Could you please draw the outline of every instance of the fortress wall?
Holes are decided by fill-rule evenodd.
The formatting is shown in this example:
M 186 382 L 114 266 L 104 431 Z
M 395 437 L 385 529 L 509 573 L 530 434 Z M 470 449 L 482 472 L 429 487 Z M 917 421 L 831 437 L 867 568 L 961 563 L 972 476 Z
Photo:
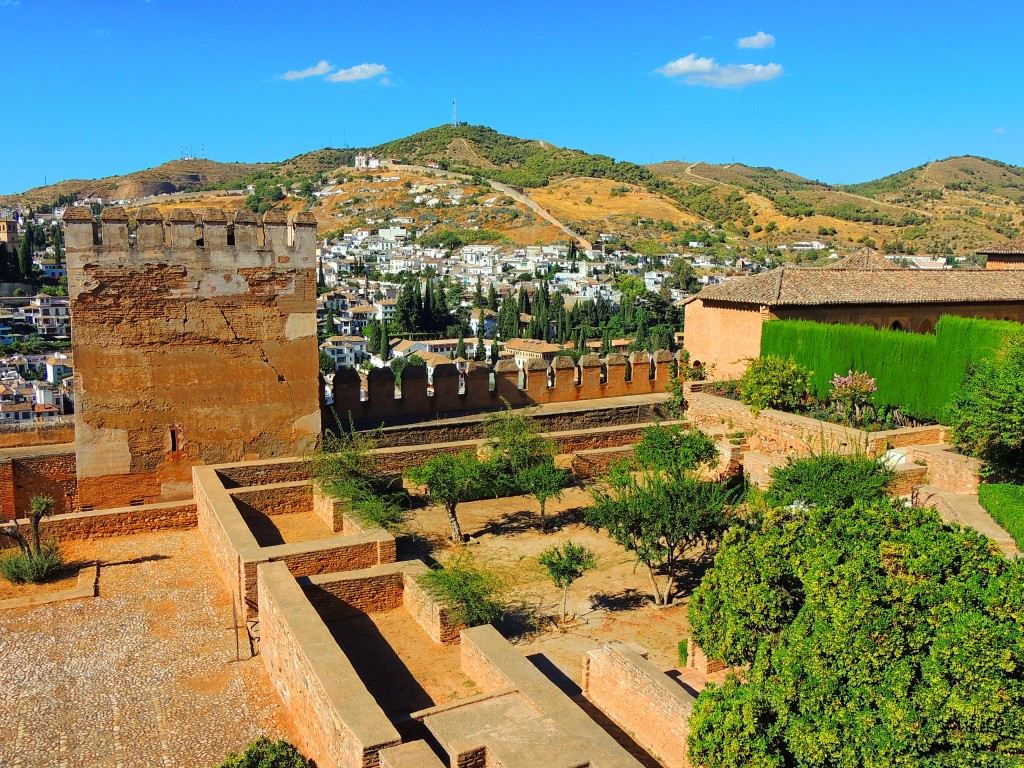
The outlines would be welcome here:
M 335 376 L 333 409 L 344 424 L 350 417 L 358 424 L 373 424 L 388 421 L 497 409 L 507 403 L 513 407 L 664 393 L 672 375 L 673 355 L 661 349 L 652 356 L 640 351 L 628 357 L 614 353 L 603 360 L 594 355 L 585 355 L 577 366 L 569 357 L 555 357 L 550 366 L 542 360 L 532 361 L 521 371 L 514 361 L 499 361 L 493 369 L 482 363 L 468 363 L 465 374 L 461 374 L 454 363 L 434 367 L 432 391 L 423 373 L 408 368 L 404 371 L 400 397 L 395 397 L 394 374 L 389 368 L 374 369 L 369 372 L 364 400 L 360 379 L 354 371 L 339 371 Z M 492 373 L 495 387 L 489 386 Z

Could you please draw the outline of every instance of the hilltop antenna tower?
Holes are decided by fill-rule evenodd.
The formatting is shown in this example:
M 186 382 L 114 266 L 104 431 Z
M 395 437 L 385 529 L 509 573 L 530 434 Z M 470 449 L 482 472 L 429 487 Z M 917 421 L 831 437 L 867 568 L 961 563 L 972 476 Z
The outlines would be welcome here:
M 457 115 L 457 100 L 453 98 L 453 105 L 452 120 L 451 125 L 454 127 L 458 127 L 459 123 Z

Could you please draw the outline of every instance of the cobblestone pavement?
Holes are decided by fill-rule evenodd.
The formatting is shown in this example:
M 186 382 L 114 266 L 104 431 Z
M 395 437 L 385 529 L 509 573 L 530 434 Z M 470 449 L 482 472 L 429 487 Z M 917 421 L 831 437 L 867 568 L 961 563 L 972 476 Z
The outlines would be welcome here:
M 288 739 L 286 720 L 259 657 L 236 663 L 231 605 L 208 560 L 197 530 L 126 537 L 79 544 L 74 555 L 102 560 L 99 598 L 0 612 L 0 766 L 7 768 L 178 766 L 201 768 L 215 765 L 259 735 Z

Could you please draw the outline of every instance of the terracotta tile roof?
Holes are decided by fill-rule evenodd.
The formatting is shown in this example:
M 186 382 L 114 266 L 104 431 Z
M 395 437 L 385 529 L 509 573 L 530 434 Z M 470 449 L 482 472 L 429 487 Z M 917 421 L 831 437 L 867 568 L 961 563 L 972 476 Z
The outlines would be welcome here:
M 1024 255 L 1024 238 L 1018 238 L 1001 244 L 987 246 L 976 251 L 976 253 L 988 255 L 992 254 L 999 255 Z
M 1024 301 L 1024 270 L 908 270 L 894 265 L 890 267 L 872 266 L 878 261 L 864 257 L 861 262 L 866 268 L 848 260 L 824 267 L 804 268 L 786 266 L 756 275 L 734 279 L 721 284 L 704 288 L 698 295 L 699 299 L 769 306 L 854 304 L 899 304 L 966 303 L 1000 301 Z
M 511 339 L 505 343 L 506 350 L 535 352 L 543 354 L 546 353 L 552 353 L 560 351 L 562 347 L 535 339 Z

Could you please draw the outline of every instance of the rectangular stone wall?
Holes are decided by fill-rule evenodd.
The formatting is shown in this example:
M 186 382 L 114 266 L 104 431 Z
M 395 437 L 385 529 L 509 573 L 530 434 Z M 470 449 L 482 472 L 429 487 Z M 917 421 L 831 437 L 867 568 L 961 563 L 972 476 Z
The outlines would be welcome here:
M 401 744 L 401 737 L 370 694 L 291 574 L 282 563 L 271 563 L 260 566 L 258 578 L 260 613 L 260 654 L 269 676 L 298 732 L 300 750 L 321 765 L 342 768 L 366 768 L 379 765 L 379 749 Z
M 77 497 L 76 460 L 74 452 L 64 449 L 47 455 L 21 458 L 12 460 L 15 508 L 18 515 L 24 516 L 30 508 L 31 497 L 38 495 L 50 496 L 54 501 L 54 514 L 61 514 L 76 511 L 78 507 Z
M 313 606 L 322 615 L 326 612 L 337 614 L 361 612 L 366 613 L 387 611 L 402 607 L 404 586 L 402 572 L 391 564 L 343 574 L 333 573 L 326 575 L 300 578 L 300 585 Z
M 447 608 L 441 605 L 431 597 L 417 581 L 418 577 L 428 569 L 421 564 L 406 567 L 403 573 L 403 585 L 402 604 L 405 609 L 426 632 L 433 641 L 442 644 L 454 644 L 460 642 L 460 632 L 466 626 L 456 622 L 451 616 Z
M 100 226 L 80 207 L 65 217 L 70 306 L 74 322 L 77 466 L 79 503 L 102 507 L 180 499 L 191 496 L 191 466 L 297 454 L 312 445 L 321 427 L 315 308 L 315 219 L 300 213 L 291 224 L 282 213 L 268 212 L 262 222 L 242 211 L 229 224 L 222 211 L 204 212 L 200 224 L 194 211 L 175 210 L 166 224 L 151 210 L 139 211 L 135 237 L 129 238 L 128 213 L 115 207 L 106 209 Z
M 43 538 L 54 538 L 59 542 L 113 537 L 170 530 L 181 530 L 195 527 L 197 519 L 196 506 L 193 501 L 185 501 L 96 511 L 71 513 L 49 516 L 42 519 L 40 527 Z M 0 537 L 0 547 L 8 546 L 9 540 Z M 26 528 L 30 521 L 22 518 L 21 523 Z
M 689 768 L 686 743 L 689 733 L 689 720 L 695 700 L 687 691 L 635 651 L 620 643 L 612 643 L 584 654 L 583 691 L 586 696 L 667 768 Z
M 313 498 L 311 485 L 308 480 L 290 481 L 228 491 L 241 511 L 256 513 L 269 516 L 306 512 L 312 509 Z
M 979 484 L 982 467 L 982 461 L 936 446 L 911 446 L 906 449 L 907 460 L 925 465 L 927 470 L 927 484 L 951 493 L 971 493 L 976 491 Z
M 229 489 L 305 480 L 309 478 L 308 468 L 300 458 L 288 457 L 282 459 L 221 465 L 217 466 L 217 474 L 224 486 Z
M 769 317 L 769 313 L 756 304 L 744 305 L 708 301 L 698 298 L 685 305 L 686 347 L 692 364 L 703 364 L 709 366 L 711 375 L 717 378 L 734 378 L 741 375 L 746 366 L 746 359 L 760 357 L 762 326 Z
M 66 422 L 63 418 L 59 421 L 21 426 L 7 425 L 0 426 L 0 449 L 46 445 L 69 444 L 74 442 L 75 438 L 74 424 L 70 416 Z

